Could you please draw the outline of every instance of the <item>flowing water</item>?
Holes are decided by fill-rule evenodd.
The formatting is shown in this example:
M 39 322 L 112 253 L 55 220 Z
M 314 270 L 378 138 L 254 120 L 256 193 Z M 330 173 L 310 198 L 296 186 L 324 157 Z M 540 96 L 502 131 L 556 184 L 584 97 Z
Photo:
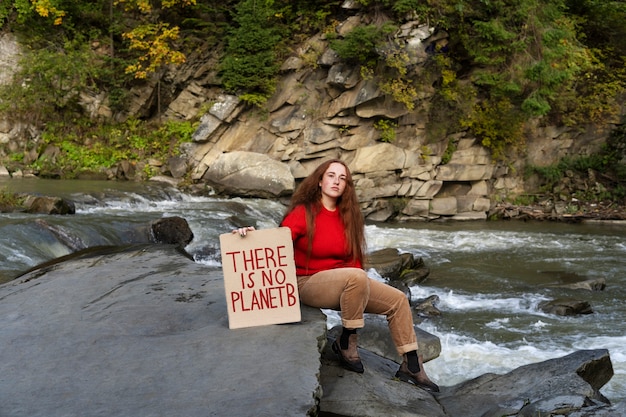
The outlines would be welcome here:
M 423 320 L 419 327 L 441 338 L 442 356 L 426 364 L 430 376 L 441 385 L 451 385 L 488 372 L 504 373 L 523 365 L 562 356 L 577 350 L 605 348 L 609 350 L 615 375 L 601 392 L 613 402 L 626 401 L 626 329 L 623 318 L 626 314 L 626 225 L 618 223 L 606 224 L 581 224 L 479 221 L 473 222 L 394 224 L 367 224 L 368 250 L 393 247 L 422 258 L 431 271 L 427 281 L 410 289 L 415 300 L 437 294 L 442 316 Z M 68 246 L 85 247 L 131 243 L 137 231 L 153 220 L 167 216 L 181 216 L 187 220 L 195 236 L 193 242 L 186 248 L 199 263 L 220 268 L 219 235 L 241 225 L 253 225 L 259 228 L 276 227 L 282 216 L 284 205 L 270 200 L 188 196 L 160 183 L 135 183 L 35 180 L 0 180 L 0 189 L 33 192 L 66 197 L 76 203 L 76 214 L 69 216 L 48 216 L 18 213 L 0 214 L 0 282 L 9 280 L 35 265 L 70 253 Z M 545 314 L 537 306 L 543 301 L 562 298 L 589 301 L 594 314 L 567 317 Z M 596 278 L 606 279 L 605 291 L 566 290 L 553 285 Z M 330 327 L 338 321 L 337 315 L 328 311 Z

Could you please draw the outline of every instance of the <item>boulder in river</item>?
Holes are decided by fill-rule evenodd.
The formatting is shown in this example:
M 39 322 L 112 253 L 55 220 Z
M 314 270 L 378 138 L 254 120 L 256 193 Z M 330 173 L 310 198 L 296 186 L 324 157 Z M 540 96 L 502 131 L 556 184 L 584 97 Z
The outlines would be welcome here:
M 592 314 L 593 310 L 589 302 L 580 300 L 562 299 L 541 302 L 538 307 L 544 312 L 548 314 L 553 314 L 563 316 L 570 316 L 584 314 Z
M 172 244 L 176 244 L 182 247 L 186 246 L 193 240 L 194 235 L 188 223 L 184 218 L 177 216 L 172 216 L 170 217 L 166 217 L 153 221 L 151 224 L 152 237 L 156 243 Z
M 59 197 L 39 196 L 30 195 L 25 198 L 23 204 L 26 212 L 30 213 L 53 214 L 64 215 L 71 214 L 75 214 L 75 206 L 73 202 Z

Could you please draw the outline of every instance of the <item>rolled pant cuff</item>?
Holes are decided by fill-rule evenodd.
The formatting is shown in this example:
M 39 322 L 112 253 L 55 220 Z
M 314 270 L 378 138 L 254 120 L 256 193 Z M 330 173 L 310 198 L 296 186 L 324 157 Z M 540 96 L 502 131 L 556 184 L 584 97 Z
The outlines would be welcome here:
M 348 320 L 346 320 L 342 319 L 342 326 L 348 329 L 359 329 L 364 327 L 364 319 Z
M 401 356 L 408 352 L 419 349 L 418 348 L 418 344 L 415 342 L 416 343 L 412 343 L 396 347 L 399 354 Z

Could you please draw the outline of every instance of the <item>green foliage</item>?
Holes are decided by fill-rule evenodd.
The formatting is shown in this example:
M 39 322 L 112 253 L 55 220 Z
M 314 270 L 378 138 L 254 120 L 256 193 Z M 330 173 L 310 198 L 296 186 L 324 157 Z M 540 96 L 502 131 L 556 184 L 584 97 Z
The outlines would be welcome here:
M 453 140 L 450 140 L 447 145 L 445 150 L 442 156 L 441 164 L 446 164 L 451 161 L 452 156 L 456 150 L 457 148 L 457 142 Z
M 379 81 L 379 88 L 386 94 L 390 95 L 396 102 L 404 104 L 408 110 L 413 110 L 415 106 L 415 101 L 417 100 L 418 94 L 416 89 L 412 80 L 400 77 Z
M 286 31 L 290 34 L 290 38 L 297 43 L 309 36 L 316 33 L 325 31 L 328 23 L 328 19 L 337 14 L 337 10 L 339 6 L 339 1 L 282 0 L 274 0 L 272 6 L 275 10 L 274 16 L 282 24 L 286 26 Z
M 0 87 L 0 99 L 3 103 L 0 110 L 17 118 L 26 117 L 32 122 L 53 122 L 61 120 L 65 113 L 75 114 L 81 112 L 77 105 L 80 92 L 88 91 L 94 93 L 110 91 L 110 104 L 113 109 L 123 108 L 124 98 L 129 88 L 127 83 L 130 78 L 124 75 L 123 69 L 127 64 L 121 56 L 115 58 L 106 53 L 114 48 L 109 43 L 113 38 L 116 26 L 111 24 L 111 18 L 117 15 L 110 13 L 110 1 L 76 2 L 69 1 L 55 1 L 56 7 L 63 9 L 66 13 L 61 24 L 56 26 L 51 20 L 31 11 L 20 18 L 15 17 L 17 12 L 13 11 L 9 23 L 12 27 L 12 31 L 18 35 L 24 51 L 20 63 L 20 71 L 14 75 L 14 84 Z
M 537 174 L 541 176 L 550 186 L 550 187 L 558 182 L 562 179 L 564 175 L 564 171 L 559 164 L 555 164 L 548 166 L 541 167 L 535 166 L 526 166 L 525 171 L 525 176 L 528 177 L 533 174 Z
M 7 209 L 11 209 L 22 206 L 25 199 L 25 197 L 21 196 L 16 193 L 10 191 L 5 187 L 0 187 L 0 212 Z
M 605 171 L 610 171 L 615 177 L 620 187 L 626 187 L 626 124 L 622 123 L 612 132 L 603 148 L 601 153 Z
M 478 94 L 476 86 L 466 80 L 461 80 L 457 77 L 458 67 L 451 57 L 443 53 L 436 53 L 430 60 L 416 83 L 423 85 L 436 85 L 435 93 L 430 108 L 429 120 L 431 120 L 427 127 L 427 133 L 430 141 L 441 140 L 451 132 L 456 132 L 464 128 L 461 122 L 469 117 L 472 112 Z
M 516 41 L 517 34 L 511 29 L 506 26 L 506 23 L 498 18 L 487 21 L 483 21 L 477 20 L 473 22 L 473 31 L 480 36 L 480 41 L 467 39 L 468 52 L 472 55 L 476 64 L 481 65 L 501 65 L 505 63 L 508 57 L 515 53 L 524 49 L 522 45 Z
M 247 103 L 247 104 L 256 106 L 260 108 L 261 107 L 267 102 L 268 96 L 267 94 L 261 93 L 245 93 L 247 94 L 242 94 L 238 97 L 243 101 Z
M 523 101 L 521 108 L 524 112 L 532 116 L 540 116 L 548 114 L 551 109 L 551 107 L 547 99 L 540 94 L 536 93 L 530 96 Z
M 74 121 L 70 124 L 61 123 L 49 125 L 42 135 L 43 142 L 42 147 L 55 146 L 59 149 L 59 153 L 52 158 L 44 155 L 30 166 L 40 172 L 55 172 L 62 171 L 69 179 L 84 171 L 101 171 L 114 166 L 121 161 L 129 161 L 133 163 L 153 159 L 164 161 L 170 156 L 179 155 L 181 143 L 192 141 L 192 136 L 197 126 L 193 123 L 169 121 L 160 126 L 153 126 L 148 123 L 132 119 L 120 125 L 93 125 L 88 121 Z
M 331 39 L 330 44 L 331 48 L 343 59 L 358 64 L 373 65 L 379 58 L 379 54 L 377 48 L 381 47 L 386 39 L 387 35 L 397 30 L 396 26 L 389 22 L 380 27 L 376 25 L 358 26 L 345 35 L 344 39 Z
M 559 117 L 558 121 L 569 126 L 591 123 L 600 123 L 618 115 L 620 111 L 619 97 L 626 91 L 626 56 L 622 58 L 622 64 L 614 68 L 607 65 L 611 59 L 606 56 L 606 51 L 589 50 L 591 65 L 582 72 L 574 89 L 568 92 L 563 92 L 553 99 L 553 108 Z
M 470 78 L 480 93 L 478 98 L 492 101 L 507 100 L 527 117 L 547 117 L 570 124 L 580 123 L 586 120 L 597 122 L 615 114 L 617 108 L 615 98 L 625 91 L 625 49 L 623 39 L 625 34 L 626 6 L 623 2 L 605 2 L 598 0 L 503 0 L 495 2 L 459 2 L 455 0 L 427 0 L 418 7 L 424 19 L 437 23 L 439 28 L 455 33 L 447 55 L 457 66 L 456 73 L 471 67 Z M 592 38 L 593 42 L 581 43 Z
M 140 51 L 144 54 L 139 56 L 136 62 L 132 63 L 126 68 L 125 73 L 134 74 L 135 78 L 143 79 L 147 78 L 149 74 L 154 73 L 166 65 L 178 65 L 183 63 L 187 60 L 182 52 L 172 49 L 172 44 L 179 39 L 179 27 L 171 27 L 166 23 L 162 23 L 154 24 L 148 23 L 137 27 L 123 35 L 130 43 L 129 49 Z
M 607 58 L 606 62 L 612 67 L 618 68 L 623 65 L 623 58 L 626 54 L 626 44 L 624 40 L 626 36 L 626 3 L 622 1 L 588 0 L 566 0 L 568 12 L 577 25 L 579 38 L 591 49 L 603 51 Z
M 522 194 L 524 195 L 519 195 L 514 198 L 512 202 L 512 204 L 516 205 L 517 206 L 529 206 L 534 205 L 537 201 L 537 196 L 533 195 Z
M 381 6 L 391 9 L 394 12 L 400 17 L 402 17 L 407 14 L 413 12 L 417 11 L 418 13 L 426 6 L 419 0 L 357 0 L 357 2 L 364 6 L 380 7 Z
M 376 25 L 358 26 L 348 33 L 341 39 L 329 35 L 331 48 L 343 59 L 356 65 L 362 65 L 361 70 L 362 78 L 367 79 L 376 77 L 378 86 L 382 92 L 392 97 L 396 102 L 404 104 L 408 110 L 413 110 L 418 97 L 418 92 L 414 80 L 407 75 L 410 64 L 410 59 L 405 49 L 388 41 L 389 35 L 397 31 L 398 27 L 389 21 L 380 26 Z
M 389 206 L 394 216 L 394 217 L 405 209 L 409 202 L 409 199 L 405 198 L 397 197 L 393 198 L 391 198 L 387 201 L 389 202 Z
M 397 0 L 393 2 L 392 9 L 400 15 L 402 15 L 418 10 L 422 3 L 418 0 Z
M 281 39 L 280 35 L 273 25 L 274 10 L 272 9 L 270 1 L 244 0 L 238 4 L 234 18 L 237 25 L 230 32 L 227 38 L 226 54 L 220 65 L 220 70 L 224 86 L 228 91 L 236 93 L 252 93 L 266 97 L 274 93 L 278 68 L 275 49 Z
M 523 124 L 524 120 L 519 113 L 511 103 L 505 99 L 493 102 L 482 102 L 476 105 L 472 114 L 466 119 L 462 121 L 462 125 L 468 127 L 475 136 L 481 140 L 481 144 L 490 150 L 494 159 L 499 160 L 505 159 L 507 151 L 512 147 L 519 147 L 523 146 Z
M 391 143 L 396 139 L 396 133 L 397 123 L 391 120 L 387 119 L 380 119 L 375 121 L 373 125 L 376 130 L 380 132 L 381 138 L 380 138 L 382 142 Z
M 0 2 L 7 12 L 4 24 L 17 34 L 28 56 L 22 63 L 23 72 L 15 81 L 16 86 L 10 94 L 6 90 L 0 100 L 9 95 L 10 111 L 27 114 L 32 110 L 36 111 L 35 121 L 42 119 L 58 121 L 62 112 L 77 112 L 72 95 L 45 81 L 51 78 L 69 78 L 63 83 L 76 85 L 82 91 L 105 92 L 113 111 L 122 111 L 129 102 L 127 98 L 135 76 L 147 76 L 169 64 L 182 62 L 189 50 L 197 50 L 198 44 L 213 37 L 221 40 L 228 22 L 226 16 L 234 0 L 206 0 L 199 4 L 188 0 L 162 2 L 98 0 L 89 1 L 59 0 L 9 0 Z M 56 24 L 51 13 L 46 17 L 31 7 L 31 1 L 47 8 L 52 6 L 65 12 L 61 24 Z M 79 86 L 85 79 L 81 74 L 88 74 L 88 85 Z M 45 107 L 38 109 L 37 102 L 43 103 Z M 149 14 L 143 11 L 148 6 Z
M 7 1 L 2 1 L 4 2 L 0 2 L 0 22 L 2 22 L 6 19 L 7 19 L 12 9 L 11 7 L 12 5 Z
M 49 49 L 34 50 L 25 55 L 21 63 L 21 69 L 15 76 L 13 83 L 0 87 L 0 111 L 8 113 L 16 117 L 28 117 L 35 120 L 49 116 L 60 109 L 70 108 L 74 111 L 81 91 L 94 88 L 93 77 L 94 73 L 97 69 L 96 63 L 87 45 L 79 45 L 75 48 L 69 45 L 65 50 Z

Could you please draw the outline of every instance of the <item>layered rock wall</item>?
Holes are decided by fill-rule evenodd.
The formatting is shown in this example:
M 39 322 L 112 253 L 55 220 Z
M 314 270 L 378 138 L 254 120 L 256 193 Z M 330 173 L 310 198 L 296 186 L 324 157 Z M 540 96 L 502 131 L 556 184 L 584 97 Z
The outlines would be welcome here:
M 201 118 L 201 124 L 194 136 L 194 143 L 185 150 L 192 167 L 191 177 L 194 181 L 214 186 L 218 191 L 243 195 L 278 196 L 290 194 L 291 177 L 295 185 L 325 159 L 339 158 L 347 162 L 352 170 L 364 214 L 369 220 L 384 221 L 392 219 L 401 221 L 438 219 L 485 219 L 494 201 L 527 192 L 529 185 L 522 176 L 526 164 L 546 166 L 567 155 L 587 154 L 597 150 L 607 132 L 577 132 L 563 128 L 533 126 L 528 138 L 529 150 L 527 157 L 511 160 L 504 164 L 495 162 L 487 149 L 466 132 L 458 132 L 434 142 L 426 136 L 433 88 L 420 86 L 421 97 L 412 110 L 382 92 L 374 80 L 362 77 L 358 68 L 340 60 L 323 35 L 312 38 L 284 62 L 278 88 L 265 107 L 265 112 L 250 108 L 233 96 L 219 94 L 209 98 L 215 104 Z M 446 36 L 415 20 L 404 25 L 396 35 L 394 43 L 402 45 L 416 71 L 431 58 L 429 46 L 446 40 Z M 259 157 L 249 153 L 266 154 L 268 165 L 277 160 L 290 167 L 290 173 L 273 172 L 275 184 L 266 178 L 252 179 L 246 167 L 259 165 Z M 228 154 L 242 151 L 248 152 L 237 157 L 239 175 L 233 171 L 217 172 Z M 349 18 L 336 27 L 340 37 L 356 25 L 365 24 L 358 15 Z M 394 139 L 385 138 L 383 129 L 375 123 L 381 120 L 390 121 Z M 218 177 L 228 177 L 228 184 L 215 183 Z M 177 100 L 177 113 L 185 113 Z

